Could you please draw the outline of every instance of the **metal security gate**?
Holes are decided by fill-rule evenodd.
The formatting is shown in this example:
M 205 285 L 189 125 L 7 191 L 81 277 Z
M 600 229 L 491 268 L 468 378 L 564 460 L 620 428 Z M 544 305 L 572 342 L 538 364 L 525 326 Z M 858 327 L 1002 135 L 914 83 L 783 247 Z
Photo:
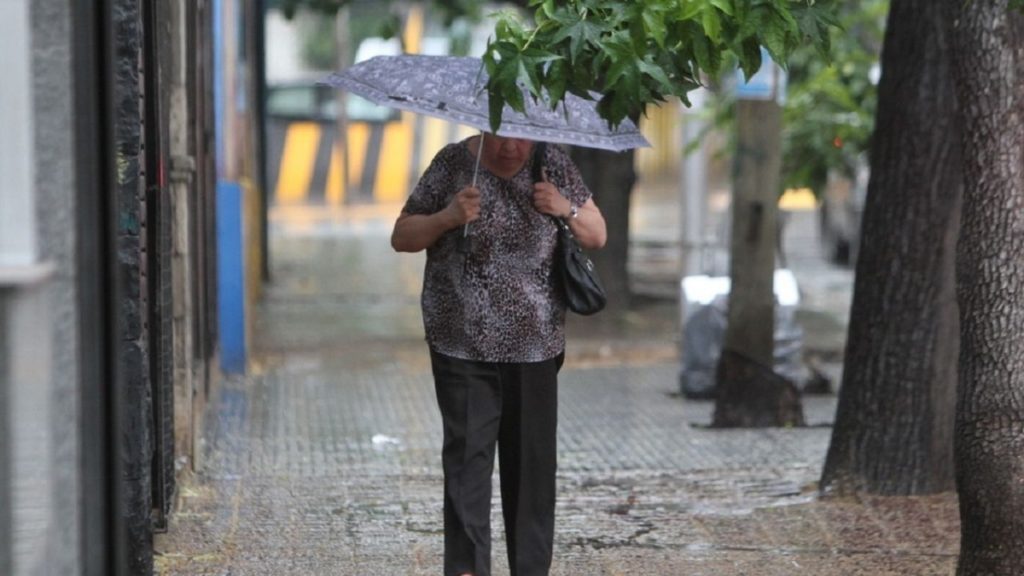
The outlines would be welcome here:
M 146 205 L 145 240 L 146 252 L 146 289 L 149 302 L 147 320 L 149 375 L 152 392 L 153 424 L 152 493 L 154 530 L 165 530 L 175 487 L 174 466 L 173 320 L 172 235 L 173 212 L 170 205 L 167 181 L 169 127 L 162 100 L 161 87 L 167 85 L 165 78 L 168 67 L 161 62 L 162 54 L 170 47 L 169 28 L 161 25 L 161 9 L 157 0 L 143 0 L 143 117 Z
M 218 338 L 217 301 L 216 207 L 215 108 L 212 97 L 214 81 L 213 18 L 213 7 L 208 0 L 196 0 L 192 7 L 193 36 L 189 41 L 194 47 L 194 73 L 190 78 L 194 105 L 193 116 L 195 140 L 194 155 L 196 162 L 196 201 L 193 205 L 194 247 L 193 251 L 195 278 L 193 285 L 194 334 L 193 339 L 195 357 L 206 367 L 201 397 L 208 398 L 210 393 L 209 361 L 214 357 Z

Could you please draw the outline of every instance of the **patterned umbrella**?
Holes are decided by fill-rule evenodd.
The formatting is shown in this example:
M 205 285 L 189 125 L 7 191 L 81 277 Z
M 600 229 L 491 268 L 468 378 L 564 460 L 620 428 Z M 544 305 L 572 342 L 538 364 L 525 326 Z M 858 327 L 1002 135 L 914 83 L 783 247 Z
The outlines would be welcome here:
M 347 90 L 379 105 L 420 113 L 470 126 L 485 131 L 490 131 L 488 97 L 486 90 L 487 74 L 479 58 L 418 55 L 379 56 L 354 65 L 342 72 L 329 75 L 320 83 Z M 634 124 L 627 119 L 613 130 L 597 113 L 596 102 L 567 93 L 562 105 L 553 110 L 543 101 L 535 102 L 530 95 L 524 93 L 525 114 L 514 111 L 506 105 L 498 135 L 616 151 L 651 146 Z

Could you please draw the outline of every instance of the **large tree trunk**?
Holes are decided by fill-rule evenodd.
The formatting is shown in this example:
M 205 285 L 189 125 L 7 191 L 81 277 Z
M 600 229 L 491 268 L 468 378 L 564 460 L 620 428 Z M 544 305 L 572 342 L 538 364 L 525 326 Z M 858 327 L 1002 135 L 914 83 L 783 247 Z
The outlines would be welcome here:
M 947 0 L 955 11 L 954 58 L 957 92 L 964 111 L 963 135 L 965 188 L 962 229 L 957 266 L 962 342 L 955 439 L 956 477 L 960 498 L 962 537 L 958 575 L 1019 575 L 1024 565 L 1024 344 L 1024 112 L 1024 15 L 1008 11 L 1008 0 Z
M 834 429 L 821 483 L 824 492 L 864 491 L 891 495 L 929 493 L 953 488 L 952 444 L 958 341 L 954 267 L 963 179 L 957 108 L 950 59 L 953 14 L 948 3 L 927 0 L 892 0 L 884 46 L 878 110 L 871 160 L 872 173 L 866 202 L 843 377 Z
M 628 269 L 629 227 L 629 215 L 632 190 L 636 180 L 633 151 L 618 153 L 579 147 L 573 147 L 571 154 L 606 221 L 608 233 L 606 247 L 590 254 L 599 273 L 607 294 L 609 310 L 626 310 L 630 301 L 630 293 Z

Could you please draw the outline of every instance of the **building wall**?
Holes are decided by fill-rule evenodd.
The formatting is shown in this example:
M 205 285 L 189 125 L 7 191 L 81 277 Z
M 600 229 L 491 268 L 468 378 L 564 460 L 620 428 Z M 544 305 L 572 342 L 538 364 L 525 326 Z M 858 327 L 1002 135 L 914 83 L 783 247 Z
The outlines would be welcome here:
M 79 564 L 79 529 L 80 524 L 79 491 L 79 406 L 78 333 L 75 251 L 75 195 L 73 134 L 67 127 L 73 125 L 73 107 L 71 83 L 71 23 L 69 3 L 62 0 L 32 0 L 36 164 L 39 168 L 36 174 L 38 227 L 41 259 L 54 265 L 54 274 L 48 284 L 45 297 L 52 327 L 51 384 L 50 389 L 52 442 L 49 457 L 52 463 L 52 518 L 47 547 L 45 566 L 39 574 L 74 574 Z
M 127 530 L 129 574 L 150 574 L 153 568 L 154 496 L 169 496 L 174 484 L 160 481 L 176 460 L 196 455 L 196 434 L 208 388 L 209 339 L 216 337 L 197 301 L 214 302 L 207 292 L 217 285 L 207 267 L 218 246 L 207 224 L 213 216 L 204 200 L 215 192 L 195 172 L 218 157 L 224 161 L 219 177 L 235 179 L 245 193 L 237 215 L 245 223 L 242 246 L 260 244 L 257 136 L 249 62 L 241 61 L 220 69 L 222 124 L 204 123 L 209 83 L 198 78 L 209 73 L 197 44 L 211 45 L 210 30 L 196 29 L 197 12 L 215 0 L 113 0 L 82 13 L 112 17 L 114 52 L 109 86 L 97 77 L 84 81 L 75 66 L 86 60 L 74 27 L 96 25 L 89 19 L 74 23 L 74 4 L 58 0 L 10 0 L 0 5 L 2 16 L 17 15 L 1 31 L 19 30 L 5 39 L 21 48 L 4 53 L 7 76 L 0 117 L 7 133 L 0 145 L 0 197 L 6 218 L 16 206 L 22 210 L 14 229 L 6 219 L 0 239 L 0 263 L 0 573 L 4 576 L 83 575 L 86 556 L 115 554 L 86 548 L 90 529 L 109 526 L 98 514 L 115 514 Z M 79 242 L 103 231 L 85 229 L 83 210 L 104 211 L 81 199 L 79 186 L 91 179 L 75 161 L 85 144 L 104 140 L 88 131 L 73 130 L 96 103 L 76 102 L 76 89 L 113 92 L 113 150 L 104 147 L 96 156 L 115 155 L 113 185 L 101 189 L 117 198 L 115 226 L 118 250 L 108 263 L 118 269 L 116 324 L 118 377 L 94 388 L 119 391 L 117 431 L 121 495 L 111 507 L 89 507 L 89 502 L 109 496 L 102 479 L 84 473 L 83 461 L 110 447 L 89 448 L 110 439 L 83 438 L 84 424 L 103 418 L 82 411 L 88 362 L 82 362 L 90 332 L 80 320 L 84 310 L 96 310 L 102 302 L 89 300 L 87 265 Z M 251 304 L 258 296 L 260 252 L 249 247 L 237 255 L 248 273 L 243 300 Z M 158 26 L 157 62 L 146 63 L 144 7 L 156 5 L 161 11 Z M 236 20 L 220 40 L 229 58 L 237 58 L 239 44 L 252 47 Z M 230 16 L 252 18 L 252 4 L 239 0 L 215 1 Z M 215 156 L 203 141 L 207 132 L 221 134 L 226 147 Z M 158 407 L 174 417 L 156 438 L 154 427 Z M 145 111 L 158 101 L 157 122 L 144 122 Z M 165 395 L 155 375 L 173 385 L 173 395 Z M 166 458 L 153 461 L 158 439 Z M 12 118 L 22 120 L 19 133 L 10 128 Z M 83 486 L 104 489 L 104 494 L 85 493 Z M 11 166 L 23 179 L 7 180 Z M 96 463 L 93 472 L 109 471 L 105 464 Z M 152 371 L 154 354 L 164 363 Z M 162 404 L 154 405 L 154 382 Z M 94 253 L 90 261 L 105 260 L 102 253 Z
M 4 111 L 26 117 L 31 125 L 26 142 L 7 130 L 5 138 L 14 141 L 14 149 L 0 152 L 7 157 L 29 158 L 33 167 L 28 192 L 34 205 L 34 214 L 22 214 L 34 222 L 23 230 L 36 248 L 30 268 L 12 276 L 22 278 L 10 284 L 13 268 L 0 272 L 0 315 L 0 386 L 7 388 L 0 395 L 0 421 L 5 427 L 1 449 L 0 508 L 4 508 L 0 529 L 0 572 L 17 576 L 61 574 L 75 575 L 79 564 L 79 482 L 78 337 L 74 223 L 73 135 L 66 127 L 72 124 L 70 13 L 68 3 L 57 0 L 25 1 L 27 21 L 14 25 L 22 26 L 28 42 L 13 49 L 15 58 L 25 58 L 31 73 L 25 78 L 7 76 L 16 90 L 29 85 L 32 94 L 24 109 Z M 0 197 L 26 192 L 2 188 Z M 3 173 L 3 186 L 10 186 L 11 173 Z
M 195 0 L 115 0 L 81 12 L 112 17 L 115 49 L 109 85 L 92 75 L 84 82 L 77 66 L 102 52 L 86 56 L 78 26 L 96 26 L 89 18 L 74 23 L 75 4 L 59 0 L 12 0 L 0 4 L 0 32 L 5 33 L 5 86 L 0 114 L 6 137 L 0 144 L 0 199 L 5 217 L 17 214 L 0 235 L 0 573 L 4 576 L 74 576 L 85 573 L 86 556 L 115 555 L 113 547 L 97 552 L 84 542 L 108 542 L 83 530 L 105 530 L 109 523 L 98 515 L 115 513 L 127 529 L 130 574 L 152 573 L 154 471 L 173 472 L 174 457 L 193 455 L 195 423 L 203 406 L 193 403 L 198 390 L 205 390 L 206 347 L 195 344 L 194 334 L 205 334 L 193 297 L 205 258 L 196 255 L 197 240 L 212 255 L 215 244 L 193 215 L 206 219 L 197 191 L 193 153 L 203 129 L 195 118 L 198 100 L 206 97 L 187 76 L 200 68 L 190 44 L 205 32 L 193 30 Z M 103 456 L 111 439 L 83 437 L 86 421 L 96 425 L 101 417 L 82 409 L 89 363 L 102 361 L 84 354 L 89 346 L 81 313 L 101 307 L 102 301 L 89 301 L 87 262 L 105 259 L 102 252 L 83 252 L 79 242 L 103 232 L 116 227 L 117 243 L 118 295 L 116 330 L 119 338 L 119 378 L 107 377 L 95 389 L 121 390 L 117 437 L 122 443 L 119 454 L 121 499 L 98 508 L 89 503 L 112 496 L 103 484 L 115 475 L 87 476 L 83 460 Z M 75 162 L 84 147 L 104 140 L 89 130 L 74 130 L 98 102 L 76 102 L 77 90 L 114 93 L 114 150 L 104 147 L 95 157 L 116 156 L 115 186 L 102 186 L 104 198 L 116 187 L 116 225 L 85 230 L 85 212 L 104 212 L 80 198 L 84 165 L 106 176 L 106 166 Z M 153 353 L 162 353 L 159 374 L 173 384 L 175 395 L 162 396 L 164 414 L 182 414 L 161 431 L 166 460 L 154 463 Z M 159 61 L 145 69 L 143 6 L 159 5 L 172 19 L 161 19 Z M 145 129 L 168 157 L 146 166 Z M 160 101 L 160 120 L 144 123 L 146 106 Z M 159 219 L 146 219 L 157 198 L 161 199 Z M 159 185 L 147 199 L 146 177 Z M 92 463 L 93 473 L 109 471 L 105 463 Z M 174 482 L 155 485 L 169 496 Z M 153 328 L 159 337 L 156 348 L 149 345 Z M 85 492 L 83 486 L 104 490 L 103 494 Z M 150 92 L 142 91 L 148 73 Z
M 48 309 L 52 296 L 47 275 L 13 287 L 0 288 L 0 317 L 3 321 L 1 342 L 5 344 L 2 374 L 0 378 L 7 387 L 6 394 L 9 436 L 5 438 L 10 472 L 10 481 L 3 505 L 9 512 L 10 530 L 9 557 L 5 562 L 14 576 L 31 576 L 51 574 L 56 561 L 49 556 L 58 551 L 59 520 L 57 504 L 54 500 L 56 473 L 54 465 L 56 434 L 52 418 L 55 411 L 52 392 L 52 333 Z

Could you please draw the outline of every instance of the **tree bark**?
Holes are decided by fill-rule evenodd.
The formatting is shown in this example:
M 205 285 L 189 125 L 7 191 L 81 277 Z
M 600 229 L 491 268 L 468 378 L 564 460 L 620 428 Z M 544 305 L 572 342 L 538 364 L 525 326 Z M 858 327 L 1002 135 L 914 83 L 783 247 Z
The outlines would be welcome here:
M 1024 15 L 1009 11 L 1007 0 L 947 0 L 955 11 L 954 66 L 957 91 L 964 115 L 963 134 L 965 189 L 962 227 L 957 266 L 962 341 L 955 439 L 956 479 L 960 497 L 962 539 L 958 575 L 1018 575 L 1024 565 L 1024 373 L 1024 201 Z
M 630 291 L 628 270 L 629 216 L 632 190 L 637 178 L 634 163 L 634 151 L 617 153 L 580 147 L 573 147 L 571 154 L 606 221 L 607 227 L 607 242 L 605 247 L 590 254 L 599 273 L 608 298 L 607 310 L 626 310 L 630 302 Z
M 723 349 L 735 350 L 755 361 L 769 367 L 773 365 L 774 339 L 774 300 L 773 281 L 775 265 L 775 233 L 778 219 L 777 200 L 781 187 L 781 108 L 773 101 L 739 101 L 737 107 L 738 148 L 736 152 L 730 250 L 730 288 L 728 322 Z
M 953 489 L 952 432 L 959 341 L 954 272 L 962 188 L 961 148 L 958 138 L 960 126 L 950 60 L 953 15 L 949 4 L 927 0 L 892 0 L 883 52 L 878 111 L 871 160 L 871 176 L 863 221 L 845 363 L 835 424 L 821 483 L 822 491 L 840 493 L 859 491 L 895 495 L 921 494 Z
M 777 220 L 777 200 L 781 187 L 781 107 L 773 101 L 740 101 L 737 105 L 738 150 L 736 156 L 732 213 L 733 220 L 730 250 L 730 289 L 728 319 L 722 354 L 717 367 L 716 403 L 713 423 L 714 427 L 751 427 L 804 425 L 804 420 L 799 395 L 793 384 L 773 372 L 775 311 L 773 283 L 774 278 Z

